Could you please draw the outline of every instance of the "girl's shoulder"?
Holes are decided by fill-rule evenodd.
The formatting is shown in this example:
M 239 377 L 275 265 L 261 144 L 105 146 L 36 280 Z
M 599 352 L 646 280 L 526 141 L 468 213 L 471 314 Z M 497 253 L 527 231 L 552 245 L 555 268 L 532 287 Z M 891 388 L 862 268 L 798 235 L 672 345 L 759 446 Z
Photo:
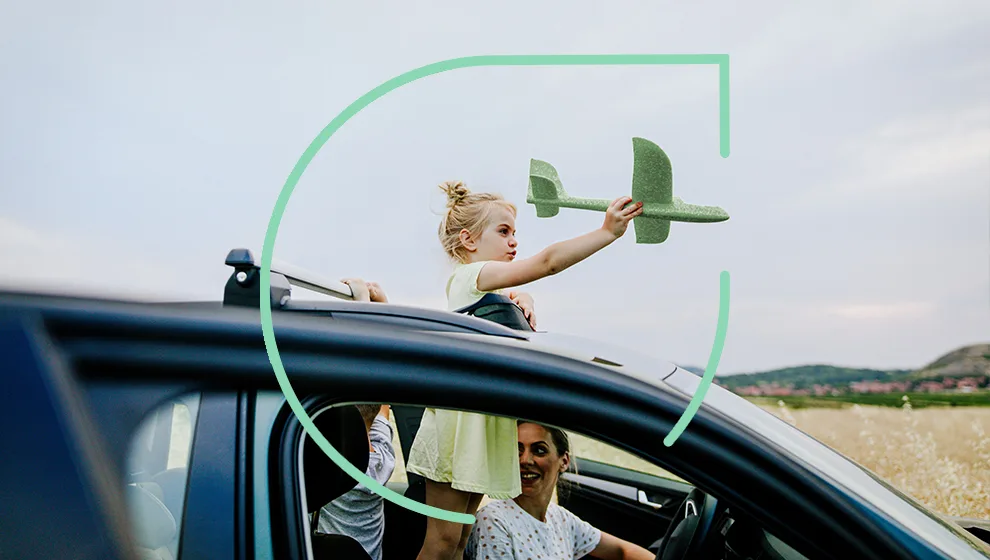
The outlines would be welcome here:
M 470 274 L 472 273 L 477 274 L 485 265 L 492 261 L 479 261 L 471 263 L 456 263 L 452 271 L 451 275 L 464 274 Z
M 453 309 L 458 309 L 473 303 L 489 292 L 478 291 L 477 284 L 478 277 L 482 269 L 489 261 L 480 261 L 466 264 L 460 263 L 456 264 L 448 280 L 446 290 L 448 301 L 448 308 Z
M 477 283 L 477 279 L 481 270 L 488 261 L 479 261 L 472 263 L 459 263 L 455 264 L 448 279 L 448 293 L 455 284 L 460 288 L 473 287 L 476 289 Z

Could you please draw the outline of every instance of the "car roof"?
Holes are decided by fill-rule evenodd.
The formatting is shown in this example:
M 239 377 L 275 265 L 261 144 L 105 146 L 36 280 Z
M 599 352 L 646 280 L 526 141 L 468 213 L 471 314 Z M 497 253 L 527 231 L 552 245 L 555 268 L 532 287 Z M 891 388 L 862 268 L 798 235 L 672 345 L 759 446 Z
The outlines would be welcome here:
M 426 323 L 432 324 L 435 330 L 442 330 L 446 327 L 451 327 L 457 330 L 525 340 L 530 333 L 515 330 L 491 321 L 453 312 L 428 308 L 389 303 L 377 303 L 336 300 L 299 300 L 293 299 L 279 308 L 277 312 L 302 314 L 323 315 L 343 319 L 363 319 L 385 323 L 403 324 L 399 321 L 389 321 L 389 319 L 412 319 L 422 323 L 423 328 L 427 327 Z M 215 310 L 227 307 L 221 301 L 155 301 L 153 305 L 165 307 Z
M 466 337 L 486 343 L 518 347 L 594 364 L 616 376 L 645 381 L 659 388 L 674 392 L 663 380 L 678 367 L 674 364 L 628 349 L 586 338 L 549 332 L 518 331 L 484 319 L 449 311 L 391 304 L 331 300 L 327 301 L 293 301 L 273 312 L 273 317 L 305 317 L 316 319 L 323 317 L 335 321 L 355 321 L 374 324 L 384 329 L 406 328 L 448 337 Z M 174 312 L 186 319 L 255 324 L 259 321 L 256 308 L 223 305 L 220 301 L 156 301 L 150 302 L 120 299 L 107 296 L 73 295 L 0 289 L 0 303 L 5 302 L 43 308 L 101 305 L 122 310 L 157 310 L 169 315 Z
M 521 347 L 600 365 L 620 376 L 632 377 L 666 389 L 662 381 L 677 368 L 675 364 L 635 350 L 596 340 L 572 335 L 540 331 L 524 331 L 512 329 L 489 320 L 445 310 L 401 305 L 337 300 L 322 301 L 294 300 L 286 304 L 281 311 L 291 313 L 325 313 L 335 319 L 365 320 L 393 324 L 393 319 L 413 319 L 417 322 L 395 323 L 432 331 L 451 337 L 468 337 L 488 343 Z

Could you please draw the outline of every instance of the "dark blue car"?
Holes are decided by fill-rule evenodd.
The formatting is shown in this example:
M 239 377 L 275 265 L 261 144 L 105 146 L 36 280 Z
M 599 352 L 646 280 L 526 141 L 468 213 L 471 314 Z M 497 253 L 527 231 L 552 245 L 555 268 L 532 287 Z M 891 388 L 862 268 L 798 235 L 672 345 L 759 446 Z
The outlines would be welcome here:
M 351 301 L 296 301 L 290 297 L 292 283 L 320 290 L 319 283 L 272 271 L 269 297 L 280 356 L 297 397 L 334 448 L 362 471 L 369 460 L 364 430 L 353 403 L 391 403 L 401 454 L 407 456 L 424 407 L 464 409 L 557 425 L 608 451 L 577 455 L 566 476 L 573 485 L 559 503 L 598 528 L 661 553 L 663 558 L 890 559 L 990 559 L 987 526 L 978 521 L 950 519 L 932 512 L 859 465 L 749 402 L 713 385 L 689 427 L 670 448 L 662 443 L 698 389 L 702 378 L 668 362 L 584 340 L 530 330 L 511 303 L 495 297 L 460 313 Z M 354 486 L 355 482 L 314 444 L 285 402 L 262 338 L 258 269 L 249 253 L 234 251 L 227 263 L 235 267 L 221 300 L 214 303 L 136 303 L 21 293 L 0 293 L 0 363 L 3 371 L 0 500 L 0 559 L 127 558 L 184 559 L 367 558 L 353 540 L 313 538 L 311 514 Z M 425 531 L 426 518 L 386 500 L 384 558 L 415 559 Z M 423 480 L 400 471 L 388 487 L 422 503 Z

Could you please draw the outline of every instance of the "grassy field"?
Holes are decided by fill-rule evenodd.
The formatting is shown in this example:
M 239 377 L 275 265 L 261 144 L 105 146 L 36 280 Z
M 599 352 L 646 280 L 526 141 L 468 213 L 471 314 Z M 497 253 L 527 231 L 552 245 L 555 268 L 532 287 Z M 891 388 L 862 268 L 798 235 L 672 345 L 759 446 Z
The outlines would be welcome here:
M 795 409 L 779 405 L 764 408 L 884 478 L 894 486 L 936 511 L 950 515 L 990 519 L 990 407 L 930 407 L 918 409 L 909 404 L 900 408 L 853 405 L 840 408 L 809 408 Z
M 759 397 L 748 397 L 751 401 L 764 406 L 774 406 L 778 401 L 782 401 L 791 409 L 815 408 L 842 408 L 852 404 L 856 404 L 874 406 L 901 407 L 906 403 L 905 396 L 914 409 L 933 407 L 949 407 L 990 406 L 990 392 L 985 391 L 972 393 L 893 393 L 871 394 L 855 394 L 817 397 L 803 396 Z

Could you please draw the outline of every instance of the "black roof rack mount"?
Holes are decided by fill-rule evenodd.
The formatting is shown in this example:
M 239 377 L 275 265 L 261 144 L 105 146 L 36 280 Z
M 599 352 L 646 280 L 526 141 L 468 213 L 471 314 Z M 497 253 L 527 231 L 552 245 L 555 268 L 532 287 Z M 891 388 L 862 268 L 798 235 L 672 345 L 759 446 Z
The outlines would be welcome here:
M 345 300 L 353 300 L 353 293 L 348 285 L 330 280 L 310 271 L 282 262 L 272 260 L 270 279 L 271 291 L 270 298 L 272 306 L 277 308 L 285 305 L 291 297 L 291 287 L 295 286 L 315 292 Z M 224 264 L 235 268 L 227 282 L 224 291 L 223 305 L 258 306 L 260 294 L 260 266 L 249 249 L 238 248 L 230 250 Z

